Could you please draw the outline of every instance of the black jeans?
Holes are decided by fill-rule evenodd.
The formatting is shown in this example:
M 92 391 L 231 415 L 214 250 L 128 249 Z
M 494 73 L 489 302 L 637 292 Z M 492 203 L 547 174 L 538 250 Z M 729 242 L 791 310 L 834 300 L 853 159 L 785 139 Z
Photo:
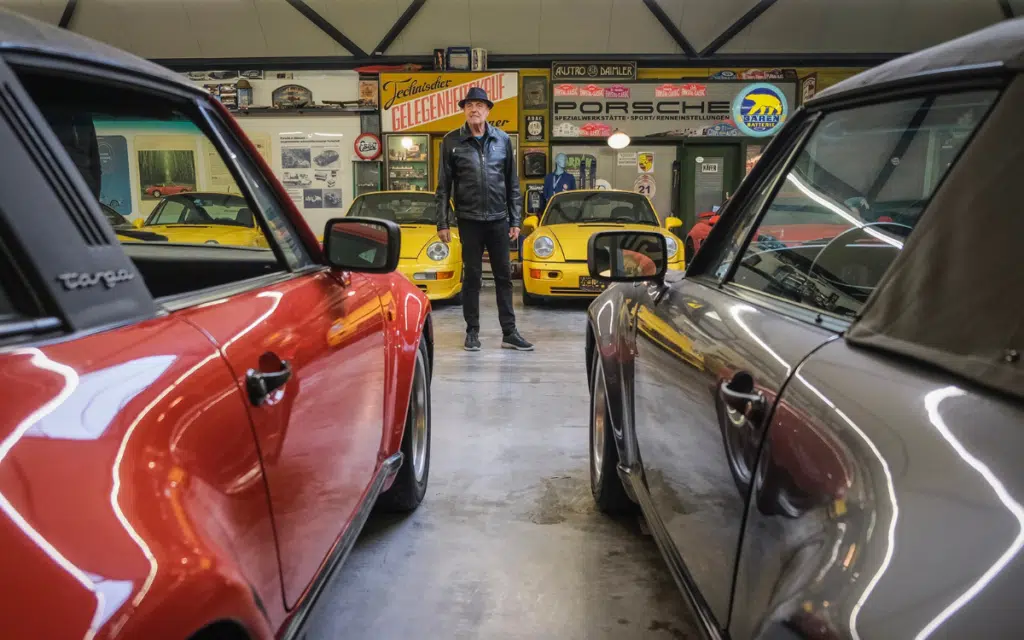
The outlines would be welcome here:
M 459 219 L 458 224 L 462 253 L 464 272 L 463 295 L 463 309 L 467 330 L 479 330 L 479 297 L 482 279 L 482 259 L 485 248 L 488 253 L 495 285 L 500 326 L 506 335 L 515 330 L 515 317 L 513 309 L 513 285 L 511 277 L 509 225 L 507 220 L 487 222 Z

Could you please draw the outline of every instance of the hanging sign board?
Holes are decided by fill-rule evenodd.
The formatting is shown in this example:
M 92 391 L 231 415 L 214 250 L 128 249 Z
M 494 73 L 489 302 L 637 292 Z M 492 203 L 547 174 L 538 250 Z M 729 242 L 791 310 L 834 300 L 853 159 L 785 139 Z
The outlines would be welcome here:
M 619 82 L 554 82 L 551 115 L 552 136 L 557 139 L 595 137 L 608 137 L 617 128 L 633 138 L 712 136 L 739 136 L 762 137 L 776 134 L 797 104 L 797 81 L 748 82 L 701 80 Z
M 507 132 L 517 132 L 519 120 L 519 85 L 518 72 L 442 73 L 430 72 L 416 73 L 381 73 L 380 80 L 381 125 L 384 132 L 447 133 L 465 124 L 465 116 L 458 104 L 472 87 L 482 87 L 494 104 L 488 119 L 491 124 Z
M 635 80 L 637 75 L 637 62 L 559 62 L 552 62 L 552 81 L 556 83 L 560 81 L 606 80 Z

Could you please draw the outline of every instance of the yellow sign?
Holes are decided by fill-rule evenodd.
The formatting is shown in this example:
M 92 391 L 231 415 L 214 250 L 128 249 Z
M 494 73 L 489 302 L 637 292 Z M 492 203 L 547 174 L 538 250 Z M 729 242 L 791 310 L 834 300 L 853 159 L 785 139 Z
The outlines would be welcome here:
M 466 120 L 458 103 L 472 87 L 483 87 L 494 106 L 488 119 L 491 124 L 507 132 L 517 132 L 519 121 L 519 89 L 518 72 L 501 72 L 446 73 L 382 73 L 380 77 L 381 125 L 384 132 L 446 133 L 461 126 Z

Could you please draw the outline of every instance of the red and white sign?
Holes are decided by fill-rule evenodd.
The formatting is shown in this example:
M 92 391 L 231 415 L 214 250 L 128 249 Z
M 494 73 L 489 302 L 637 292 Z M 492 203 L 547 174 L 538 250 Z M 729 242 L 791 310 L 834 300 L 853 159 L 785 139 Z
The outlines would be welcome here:
M 620 84 L 616 84 L 604 89 L 604 97 L 609 98 L 629 98 L 631 94 L 630 88 Z
M 362 160 L 374 160 L 382 154 L 382 143 L 379 137 L 371 133 L 364 133 L 356 138 L 354 145 L 354 150 L 357 156 Z
M 612 134 L 612 130 L 611 126 L 601 123 L 591 122 L 580 127 L 580 133 L 582 136 L 593 137 L 608 137 Z
M 562 83 L 555 85 L 553 90 L 555 96 L 579 96 L 579 90 L 576 85 Z
M 682 89 L 679 85 L 666 84 L 656 87 L 654 95 L 658 98 L 676 98 L 682 96 Z
M 694 84 L 685 84 L 680 87 L 681 91 L 681 97 L 707 97 L 707 86 L 702 84 Z
M 580 96 L 589 97 L 604 97 L 604 88 L 600 86 L 594 84 L 590 84 L 579 88 Z

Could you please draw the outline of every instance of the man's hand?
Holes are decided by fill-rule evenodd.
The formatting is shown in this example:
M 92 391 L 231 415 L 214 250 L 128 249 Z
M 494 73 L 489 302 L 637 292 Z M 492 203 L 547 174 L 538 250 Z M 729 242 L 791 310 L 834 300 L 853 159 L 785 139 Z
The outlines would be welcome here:
M 451 239 L 450 229 L 443 229 L 438 231 L 438 236 L 441 241 L 446 244 L 450 243 Z
M 512 242 L 516 242 L 518 240 L 520 233 L 520 227 L 511 227 L 509 233 L 509 237 Z

